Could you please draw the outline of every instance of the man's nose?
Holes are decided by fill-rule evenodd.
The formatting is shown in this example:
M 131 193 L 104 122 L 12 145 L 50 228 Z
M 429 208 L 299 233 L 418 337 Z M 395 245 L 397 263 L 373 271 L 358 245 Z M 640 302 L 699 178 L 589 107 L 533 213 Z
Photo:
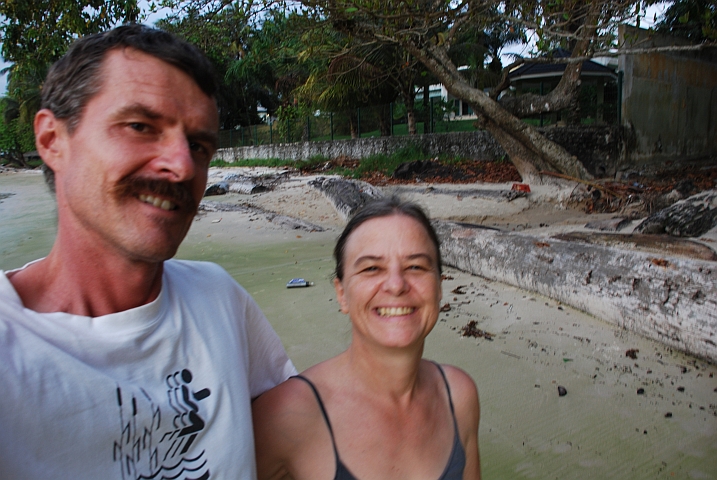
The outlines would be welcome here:
M 188 180 L 194 177 L 196 173 L 196 164 L 192 155 L 188 139 L 182 134 L 177 133 L 167 136 L 161 145 L 161 153 L 155 165 L 161 172 L 168 176 L 168 180 L 178 182 Z

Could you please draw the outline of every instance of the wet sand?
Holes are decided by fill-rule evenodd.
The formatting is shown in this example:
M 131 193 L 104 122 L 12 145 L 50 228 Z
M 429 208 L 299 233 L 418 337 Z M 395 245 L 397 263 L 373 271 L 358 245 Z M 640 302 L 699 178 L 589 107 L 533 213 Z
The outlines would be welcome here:
M 637 478 L 717 478 L 717 366 L 675 351 L 543 297 L 447 268 L 443 300 L 450 305 L 427 340 L 426 357 L 460 366 L 473 376 L 479 389 L 483 411 L 479 438 L 485 479 L 520 478 Z M 321 195 L 303 185 L 303 180 L 292 179 L 274 192 L 206 198 L 212 202 L 243 203 L 302 218 L 325 227 L 324 233 L 281 228 L 259 213 L 214 212 L 199 214 L 177 256 L 216 262 L 224 267 L 254 296 L 277 331 L 299 370 L 340 352 L 351 340 L 348 319 L 339 313 L 330 281 L 331 251 L 342 222 Z M 38 174 L 0 174 L 0 194 L 16 193 L 0 202 L 0 269 L 14 268 L 48 252 L 54 236 L 54 206 Z M 585 224 L 579 212 L 532 204 L 534 217 L 527 211 L 527 202 L 502 205 L 470 196 L 451 196 L 452 205 L 437 201 L 449 195 L 402 187 L 435 216 L 463 216 L 499 224 L 504 228 L 536 228 L 548 222 L 554 227 Z M 471 320 L 490 337 L 461 337 L 460 330 Z M 295 276 L 315 282 L 311 288 L 285 289 L 285 283 Z M 568 394 L 559 397 L 558 386 L 564 387 Z M 625 356 L 632 349 L 636 358 Z

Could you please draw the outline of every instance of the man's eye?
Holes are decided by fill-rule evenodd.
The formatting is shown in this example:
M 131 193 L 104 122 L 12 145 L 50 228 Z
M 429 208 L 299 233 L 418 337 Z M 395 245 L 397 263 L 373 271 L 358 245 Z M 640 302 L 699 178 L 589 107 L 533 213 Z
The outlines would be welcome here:
M 206 147 L 200 143 L 196 142 L 189 142 L 189 147 L 191 151 L 203 153 L 207 151 Z
M 134 130 L 138 132 L 146 132 L 149 128 L 147 124 L 137 122 L 129 123 L 129 127 Z

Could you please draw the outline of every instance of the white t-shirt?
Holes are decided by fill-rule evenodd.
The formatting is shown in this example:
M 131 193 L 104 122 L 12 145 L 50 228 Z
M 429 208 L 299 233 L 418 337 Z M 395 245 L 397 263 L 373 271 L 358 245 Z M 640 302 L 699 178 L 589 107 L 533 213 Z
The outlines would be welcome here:
M 296 373 L 279 339 L 253 299 L 221 267 L 210 263 L 171 260 L 165 262 L 161 293 L 153 303 L 119 313 L 94 318 L 61 313 L 42 314 L 25 308 L 5 273 L 0 270 L 0 479 L 144 479 L 148 478 L 207 479 L 255 479 L 255 467 L 250 400 Z

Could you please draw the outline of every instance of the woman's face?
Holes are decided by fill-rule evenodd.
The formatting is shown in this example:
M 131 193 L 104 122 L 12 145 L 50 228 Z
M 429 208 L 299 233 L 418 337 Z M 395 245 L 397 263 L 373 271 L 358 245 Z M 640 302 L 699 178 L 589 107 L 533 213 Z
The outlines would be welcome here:
M 354 341 L 360 340 L 387 347 L 409 347 L 422 343 L 437 321 L 442 293 L 436 250 L 423 226 L 411 217 L 398 214 L 389 216 L 374 218 L 363 223 L 350 235 L 345 245 L 343 280 L 333 280 L 342 312 L 350 315 L 353 327 Z

